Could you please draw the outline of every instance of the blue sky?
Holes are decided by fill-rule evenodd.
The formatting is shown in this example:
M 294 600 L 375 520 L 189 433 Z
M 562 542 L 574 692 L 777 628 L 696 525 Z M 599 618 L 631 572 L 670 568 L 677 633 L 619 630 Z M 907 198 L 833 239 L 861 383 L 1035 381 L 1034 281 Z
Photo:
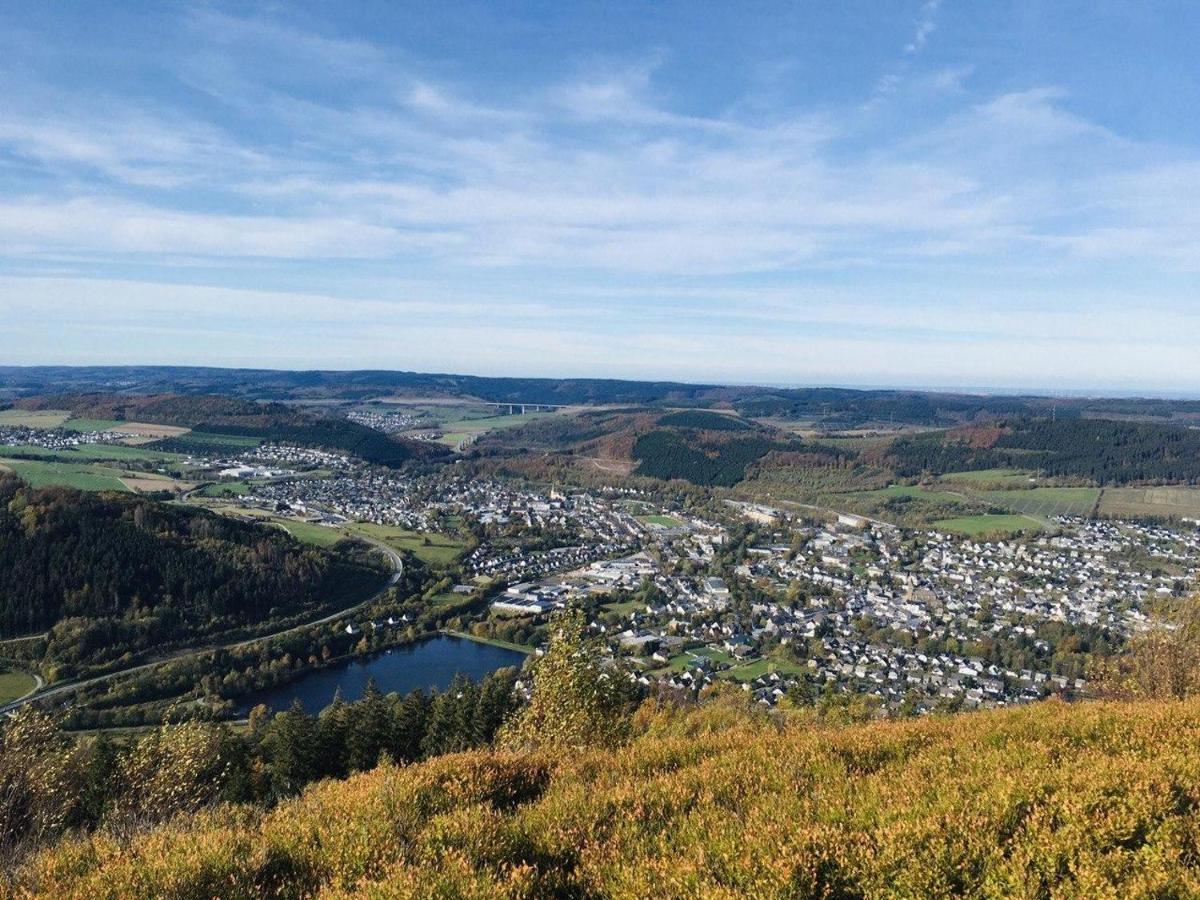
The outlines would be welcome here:
M 1200 8 L 1196 3 L 939 2 L 691 3 L 5 3 L 0 10 L 0 362 L 11 363 L 173 363 L 301 368 L 387 368 L 518 375 L 648 377 L 727 382 L 978 387 L 1192 393 L 1200 389 Z

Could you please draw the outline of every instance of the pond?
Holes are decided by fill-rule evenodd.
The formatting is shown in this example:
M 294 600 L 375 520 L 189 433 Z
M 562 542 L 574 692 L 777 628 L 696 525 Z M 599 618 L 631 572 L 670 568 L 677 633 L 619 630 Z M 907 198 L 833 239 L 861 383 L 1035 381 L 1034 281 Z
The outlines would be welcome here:
M 314 671 L 284 685 L 255 692 L 244 697 L 238 714 L 244 715 L 257 704 L 264 704 L 275 710 L 286 710 L 297 698 L 308 712 L 316 713 L 331 703 L 339 688 L 344 701 L 354 701 L 362 696 L 369 680 L 373 678 L 381 692 L 404 694 L 416 689 L 446 689 L 456 674 L 462 673 L 477 681 L 493 671 L 507 666 L 520 667 L 526 658 L 524 654 L 514 650 L 447 635 L 440 635 L 408 645 Z

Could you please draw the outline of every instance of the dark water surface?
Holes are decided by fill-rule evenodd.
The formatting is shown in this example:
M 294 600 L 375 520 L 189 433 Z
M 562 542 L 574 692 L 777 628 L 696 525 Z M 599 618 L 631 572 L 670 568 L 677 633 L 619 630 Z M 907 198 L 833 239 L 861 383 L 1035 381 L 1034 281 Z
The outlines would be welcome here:
M 298 698 L 309 713 L 316 713 L 330 704 L 339 688 L 343 699 L 350 702 L 361 697 L 370 678 L 374 678 L 379 689 L 384 693 L 396 692 L 403 694 L 415 689 L 446 689 L 456 674 L 462 673 L 477 681 L 496 669 L 508 666 L 521 667 L 526 655 L 513 650 L 446 635 L 440 635 L 413 644 L 383 652 L 374 656 L 351 660 L 309 673 L 285 685 L 256 692 L 245 697 L 239 713 L 244 714 L 261 702 L 276 710 L 285 710 Z

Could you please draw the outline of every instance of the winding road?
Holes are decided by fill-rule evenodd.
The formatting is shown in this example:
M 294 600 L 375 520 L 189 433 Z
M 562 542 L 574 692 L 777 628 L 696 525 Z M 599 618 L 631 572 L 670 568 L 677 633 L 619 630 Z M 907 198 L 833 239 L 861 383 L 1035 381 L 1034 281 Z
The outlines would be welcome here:
M 301 630 L 326 624 L 352 613 L 382 597 L 388 590 L 399 582 L 403 574 L 403 560 L 397 551 L 380 541 L 362 536 L 363 541 L 370 544 L 387 556 L 393 568 L 393 573 L 380 589 L 367 598 L 352 605 L 316 619 L 273 632 L 238 641 L 192 649 L 127 668 L 86 679 L 54 685 L 43 690 L 44 683 L 40 676 L 34 675 L 38 683 L 34 690 L 22 697 L 0 706 L 0 715 L 9 714 L 25 704 L 73 692 L 81 688 L 101 683 L 182 659 L 219 650 L 234 650 L 290 634 Z

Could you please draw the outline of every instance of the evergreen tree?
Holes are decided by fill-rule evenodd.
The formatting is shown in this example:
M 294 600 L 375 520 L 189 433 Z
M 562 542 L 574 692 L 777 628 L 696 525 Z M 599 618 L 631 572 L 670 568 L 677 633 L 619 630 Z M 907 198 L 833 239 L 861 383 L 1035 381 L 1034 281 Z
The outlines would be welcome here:
M 427 722 L 430 712 L 430 701 L 422 690 L 414 690 L 407 695 L 394 706 L 392 714 L 391 732 L 389 744 L 391 755 L 398 761 L 412 762 L 421 758 Z

